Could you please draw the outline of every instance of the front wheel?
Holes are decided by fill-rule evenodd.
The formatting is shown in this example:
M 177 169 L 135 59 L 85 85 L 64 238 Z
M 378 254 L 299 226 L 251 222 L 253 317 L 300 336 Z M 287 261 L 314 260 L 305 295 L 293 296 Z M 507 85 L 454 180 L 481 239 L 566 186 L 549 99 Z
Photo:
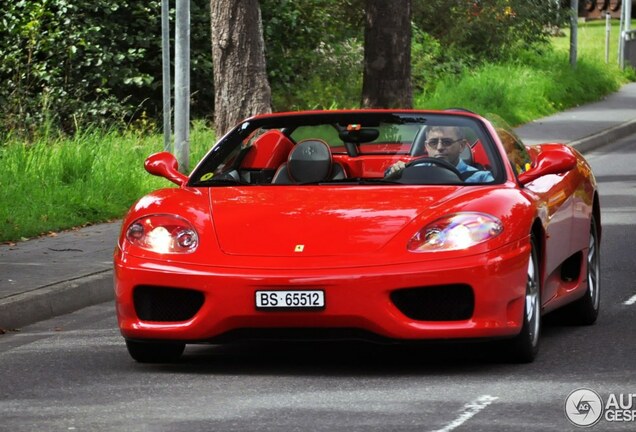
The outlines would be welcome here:
M 143 363 L 171 363 L 177 361 L 181 356 L 185 348 L 185 343 L 154 342 L 141 342 L 126 340 L 126 346 L 131 357 L 138 362 Z
M 515 338 L 507 342 L 510 359 L 519 363 L 528 363 L 533 361 L 538 353 L 541 324 L 540 273 L 540 269 L 535 237 L 531 236 L 531 249 L 528 264 L 523 323 L 521 331 Z

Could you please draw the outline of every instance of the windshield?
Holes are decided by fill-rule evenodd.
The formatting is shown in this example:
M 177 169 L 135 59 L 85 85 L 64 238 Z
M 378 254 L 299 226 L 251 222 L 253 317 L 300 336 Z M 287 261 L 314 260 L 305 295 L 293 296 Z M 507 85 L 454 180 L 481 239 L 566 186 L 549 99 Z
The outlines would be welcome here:
M 337 184 L 484 184 L 502 181 L 503 173 L 501 162 L 492 140 L 479 117 L 455 112 L 451 113 L 366 111 L 330 111 L 264 116 L 245 121 L 221 139 L 197 166 L 190 177 L 189 186 Z
M 486 115 L 490 122 L 495 129 L 500 140 L 505 150 L 508 161 L 516 176 L 530 169 L 532 160 L 530 155 L 526 147 L 510 125 L 504 119 L 497 115 L 491 113 Z

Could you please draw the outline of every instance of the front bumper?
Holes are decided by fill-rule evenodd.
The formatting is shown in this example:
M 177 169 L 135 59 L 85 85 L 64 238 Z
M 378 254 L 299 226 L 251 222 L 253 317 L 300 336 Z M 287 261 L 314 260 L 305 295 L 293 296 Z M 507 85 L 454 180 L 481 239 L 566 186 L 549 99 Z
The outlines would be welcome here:
M 354 329 L 390 339 L 404 340 L 456 339 L 503 337 L 518 334 L 522 325 L 529 245 L 518 242 L 483 254 L 466 257 L 395 265 L 342 268 L 266 270 L 243 267 L 235 268 L 187 265 L 142 259 L 117 251 L 115 257 L 115 292 L 117 313 L 121 333 L 126 339 L 144 340 L 148 339 L 193 342 L 214 342 L 229 334 L 252 329 Z M 474 306 L 469 318 L 463 319 L 429 321 L 409 318 L 392 300 L 391 294 L 400 289 L 434 287 L 438 290 L 446 286 L 469 286 L 474 296 Z M 201 305 L 192 316 L 180 321 L 153 321 L 140 319 L 133 296 L 135 289 L 142 286 L 152 293 L 152 287 L 186 289 L 202 294 Z M 322 310 L 257 310 L 255 303 L 256 290 L 324 290 L 326 305 Z

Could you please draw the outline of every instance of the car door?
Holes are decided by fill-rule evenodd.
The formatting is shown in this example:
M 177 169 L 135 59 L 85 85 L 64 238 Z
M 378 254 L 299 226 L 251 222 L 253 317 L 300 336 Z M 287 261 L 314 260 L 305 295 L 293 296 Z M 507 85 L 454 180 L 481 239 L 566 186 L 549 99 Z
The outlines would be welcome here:
M 544 276 L 552 275 L 565 260 L 573 254 L 575 250 L 572 237 L 575 205 L 573 182 L 569 177 L 575 176 L 574 172 L 570 171 L 565 173 L 544 175 L 525 185 L 526 190 L 530 191 L 537 197 L 540 211 L 543 212 L 544 228 L 546 232 L 545 246 L 543 255 L 544 259 Z M 512 145 L 512 150 L 508 153 L 510 162 L 516 174 L 519 175 L 530 167 L 535 157 L 541 152 L 542 146 L 538 145 L 533 148 L 531 153 L 519 140 L 515 140 Z M 544 304 L 556 296 L 559 283 L 551 283 L 551 278 L 549 277 L 543 288 L 543 300 Z

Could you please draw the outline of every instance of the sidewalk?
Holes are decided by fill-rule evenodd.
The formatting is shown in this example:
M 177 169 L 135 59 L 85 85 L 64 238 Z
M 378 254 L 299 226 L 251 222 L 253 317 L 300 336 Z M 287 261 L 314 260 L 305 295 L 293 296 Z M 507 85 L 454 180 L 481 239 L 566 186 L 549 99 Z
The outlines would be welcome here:
M 0 329 L 15 329 L 40 320 L 67 313 L 84 307 L 113 299 L 112 268 L 112 257 L 120 228 L 120 222 L 114 222 L 61 233 L 51 237 L 46 237 L 20 242 L 15 245 L 0 245 Z M 612 142 L 636 132 L 636 83 L 629 83 L 602 101 L 579 107 L 523 125 L 515 130 L 525 143 L 560 142 L 569 143 L 584 152 Z

